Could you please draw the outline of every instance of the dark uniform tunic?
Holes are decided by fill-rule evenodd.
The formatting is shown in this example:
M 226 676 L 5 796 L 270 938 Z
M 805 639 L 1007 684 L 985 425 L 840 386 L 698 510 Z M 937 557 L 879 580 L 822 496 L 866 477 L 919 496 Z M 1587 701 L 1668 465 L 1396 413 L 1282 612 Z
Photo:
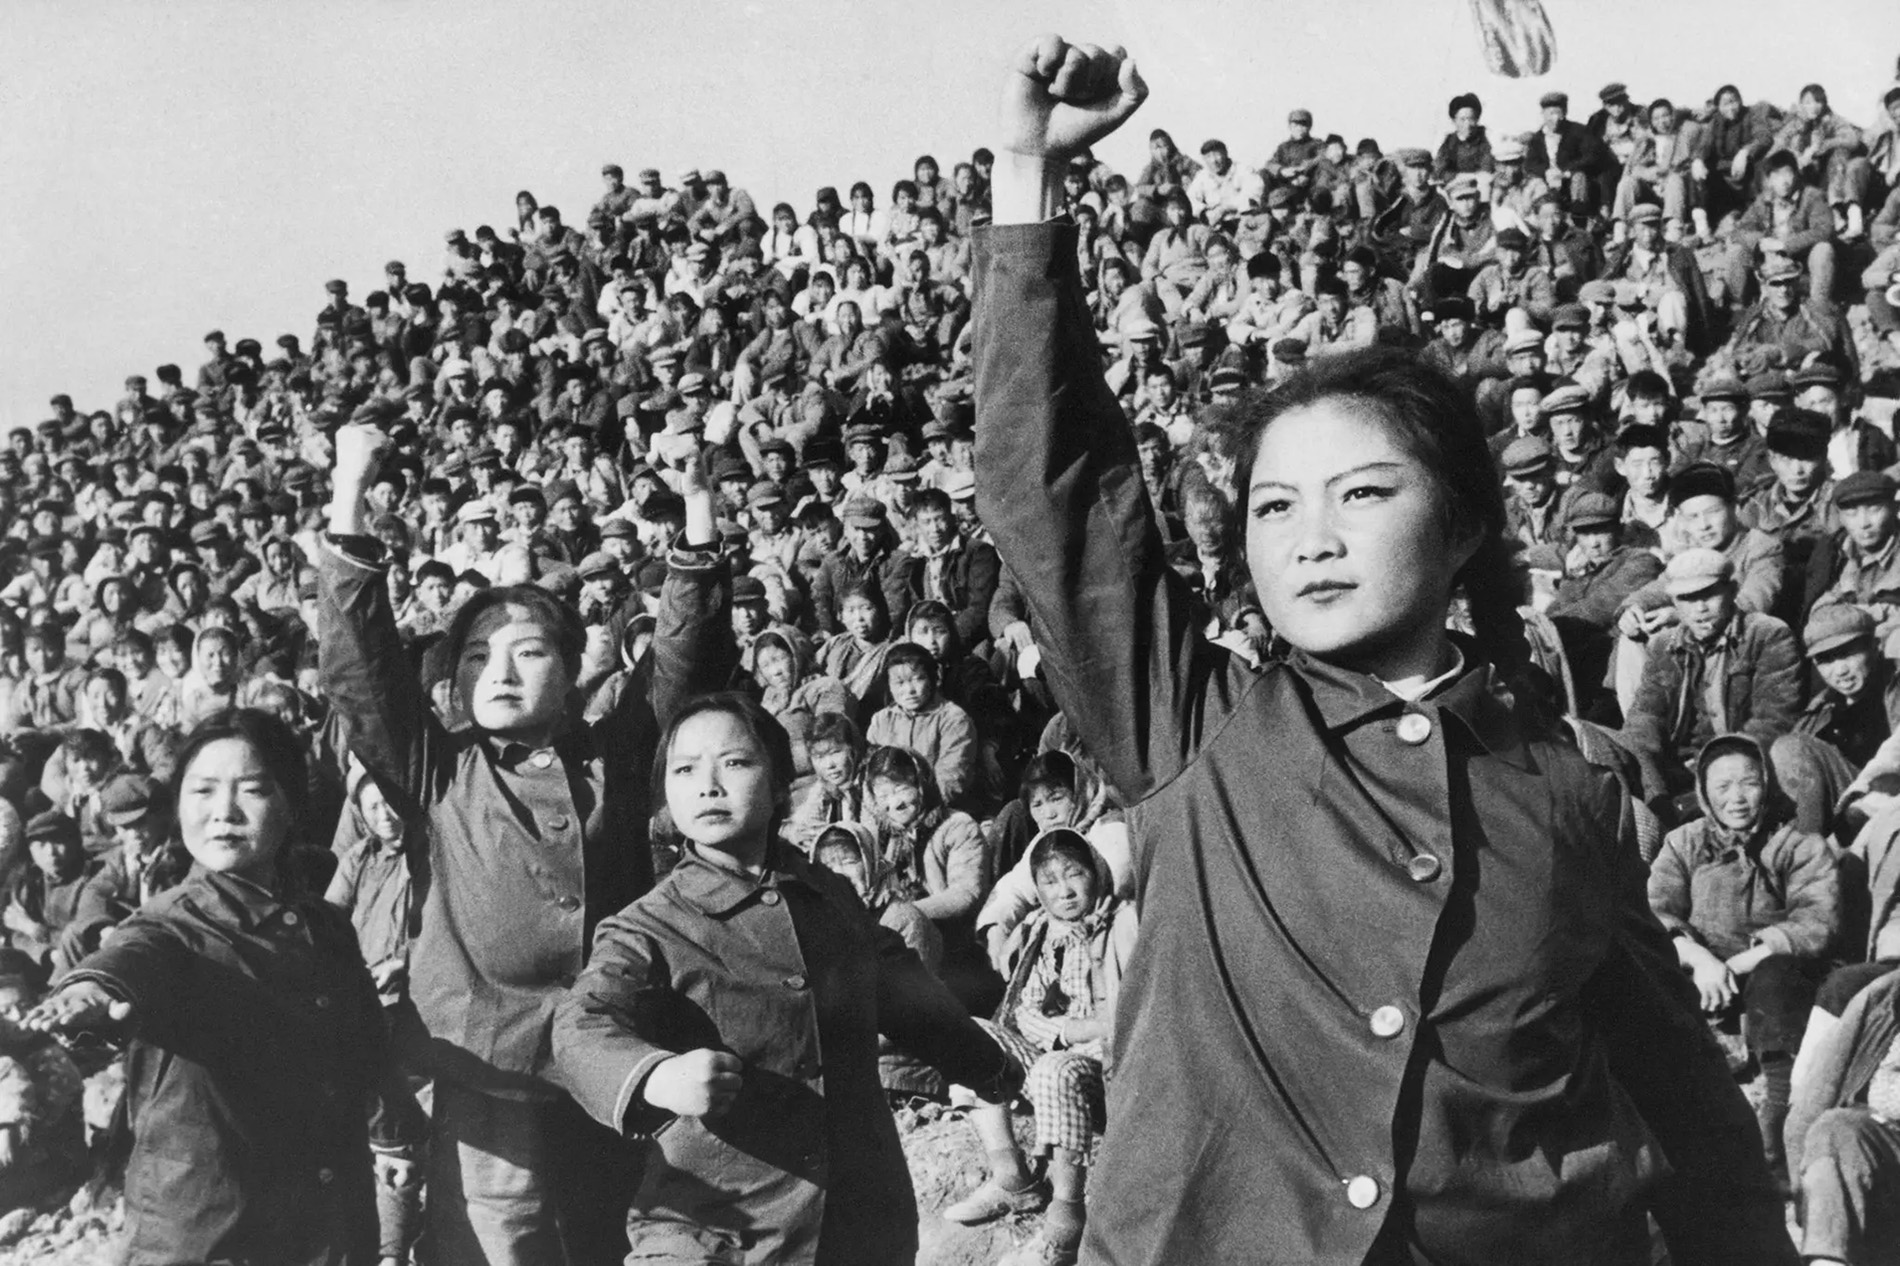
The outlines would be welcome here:
M 1794 1262 L 1753 1119 L 1704 1027 L 1668 940 L 1646 906 L 1645 876 L 1616 783 L 1564 744 L 1523 733 L 1479 667 L 1411 705 L 1368 678 L 1298 656 L 1257 673 L 1195 635 L 1185 588 L 1164 564 L 1128 432 L 1104 384 L 1066 225 L 993 228 L 977 239 L 978 506 L 1033 613 L 1051 684 L 1078 737 L 1130 803 L 1144 929 L 1118 1008 L 1106 1144 L 1093 1183 L 1084 1260 L 1104 1263 L 1291 1262 L 1647 1263 L 1644 1209 L 1660 1219 L 1678 1263 Z
M 387 1057 L 382 1010 L 346 916 L 313 895 L 276 895 L 242 879 L 195 868 L 186 882 L 149 902 L 67 979 L 96 981 L 132 1004 L 135 1030 L 126 1058 L 126 1101 L 134 1142 L 125 1180 L 128 1266 L 164 1266 L 192 1262 L 270 1263 L 276 1266 L 374 1266 L 378 1245 L 369 1131 L 373 1117 L 379 1144 L 419 1143 L 422 1117 Z

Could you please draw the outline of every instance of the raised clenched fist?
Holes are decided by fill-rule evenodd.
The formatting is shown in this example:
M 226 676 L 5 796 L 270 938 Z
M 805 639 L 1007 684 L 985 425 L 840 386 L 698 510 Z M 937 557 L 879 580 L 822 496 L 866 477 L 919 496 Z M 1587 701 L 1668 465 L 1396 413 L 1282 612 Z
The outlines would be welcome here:
M 649 1104 L 680 1116 L 715 1117 L 728 1110 L 741 1089 L 743 1064 L 738 1057 L 727 1052 L 708 1049 L 698 1049 L 666 1060 L 655 1067 L 646 1080 L 643 1096 Z
M 1120 47 L 1107 50 L 1091 44 L 1072 44 L 1052 34 L 1039 37 L 1016 56 L 1006 79 L 1001 105 L 999 146 L 1010 153 L 1039 158 L 1066 158 L 1111 133 L 1140 106 L 1148 91 L 1134 63 Z

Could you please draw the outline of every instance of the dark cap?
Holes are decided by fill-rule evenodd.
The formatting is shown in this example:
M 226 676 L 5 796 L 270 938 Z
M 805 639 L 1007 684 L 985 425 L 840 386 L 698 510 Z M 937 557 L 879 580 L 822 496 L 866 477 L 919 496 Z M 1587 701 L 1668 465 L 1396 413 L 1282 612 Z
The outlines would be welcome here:
M 621 575 L 618 563 L 610 554 L 597 550 L 587 555 L 579 564 L 577 570 L 579 578 L 583 581 L 606 578 L 613 578 Z
M 1549 442 L 1538 436 L 1526 436 L 1513 441 L 1503 452 L 1501 462 L 1504 472 L 1510 476 L 1526 477 L 1550 473 L 1555 470 L 1555 454 Z
M 1802 639 L 1810 659 L 1864 640 L 1871 646 L 1876 630 L 1876 623 L 1871 615 L 1855 605 L 1842 603 L 1818 607 L 1811 613 L 1802 634 Z
M 82 842 L 78 824 L 72 817 L 54 810 L 49 810 L 33 816 L 26 824 L 24 837 L 27 842 L 52 841 L 77 846 Z
M 732 599 L 733 603 L 750 602 L 765 602 L 769 598 L 763 581 L 754 576 L 742 575 L 732 581 Z
M 1626 100 L 1629 96 L 1627 85 L 1621 82 L 1611 82 L 1603 87 L 1598 94 L 1600 100 L 1605 104 L 1611 104 L 1620 100 Z
M 1568 109 L 1569 99 L 1566 93 L 1559 91 L 1544 93 L 1539 100 L 1540 109 L 1554 107 Z
M 1310 110 L 1303 108 L 1295 108 L 1289 113 L 1288 122 L 1311 126 L 1313 122 L 1313 116 Z
M 100 808 L 107 823 L 114 828 L 134 826 L 163 811 L 165 796 L 160 786 L 147 776 L 126 773 L 115 778 L 100 791 Z
M 1868 504 L 1893 504 L 1896 492 L 1900 487 L 1891 476 L 1879 471 L 1863 470 L 1848 475 L 1836 484 L 1833 496 L 1835 505 L 1840 508 Z
M 603 540 L 610 538 L 636 538 L 638 533 L 636 524 L 631 520 L 621 517 L 608 519 L 600 525 L 600 533 Z
M 1825 457 L 1831 426 L 1827 419 L 1811 411 L 1783 407 L 1775 412 L 1766 430 L 1765 443 L 1771 452 L 1802 460 L 1819 460 Z
M 866 527 L 876 527 L 887 522 L 887 514 L 882 503 L 870 497 L 857 496 L 844 504 L 840 517 L 847 526 Z
M 1718 401 L 1745 402 L 1750 398 L 1747 386 L 1733 374 L 1724 372 L 1713 375 L 1702 385 L 1698 393 L 1699 397 L 1703 402 Z
M 1667 497 L 1671 511 L 1690 500 L 1702 496 L 1715 496 L 1731 504 L 1735 501 L 1735 487 L 1733 475 L 1724 467 L 1708 462 L 1695 462 L 1684 467 L 1672 477 Z
M 347 282 L 341 279 L 332 279 L 326 282 L 325 288 L 328 293 L 339 294 L 346 293 L 348 289 Z
M 1565 516 L 1566 523 L 1573 531 L 1596 530 L 1617 526 L 1621 522 L 1619 506 L 1615 498 L 1601 492 L 1588 492 L 1576 496 L 1571 502 Z
M 1791 399 L 1793 393 L 1785 374 L 1778 370 L 1769 370 L 1749 377 L 1745 384 L 1749 397 L 1753 400 L 1778 400 L 1785 401 Z
M 1552 315 L 1552 330 L 1571 329 L 1587 331 L 1591 324 L 1591 316 L 1587 308 L 1580 304 L 1573 303 L 1562 305 L 1556 308 Z

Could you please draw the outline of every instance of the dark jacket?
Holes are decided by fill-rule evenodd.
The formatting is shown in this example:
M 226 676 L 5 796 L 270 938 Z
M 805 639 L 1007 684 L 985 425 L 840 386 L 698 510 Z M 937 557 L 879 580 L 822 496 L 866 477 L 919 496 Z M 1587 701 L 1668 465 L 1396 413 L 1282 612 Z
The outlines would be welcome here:
M 321 550 L 321 689 L 347 726 L 352 751 L 388 792 L 406 821 L 424 820 L 429 847 L 410 859 L 422 909 L 410 954 L 411 997 L 429 1038 L 426 1058 L 431 1071 L 493 1094 L 551 1098 L 555 1089 L 542 1079 L 549 1060 L 548 1032 L 555 1003 L 583 967 L 594 927 L 651 886 L 653 873 L 648 838 L 651 769 L 659 721 L 692 694 L 719 687 L 730 678 L 736 654 L 731 634 L 726 566 L 719 559 L 674 550 L 651 653 L 655 664 L 650 692 L 626 691 L 617 709 L 594 724 L 570 728 L 547 750 L 532 753 L 472 728 L 451 733 L 441 726 L 407 661 L 390 607 L 384 569 L 334 545 Z
M 1864 1104 L 1872 1077 L 1900 1034 L 1900 970 L 1879 978 L 1859 992 L 1840 1015 L 1840 1022 L 1817 1041 L 1806 1077 L 1795 1087 L 1784 1129 L 1788 1173 L 1797 1185 L 1802 1179 L 1808 1134 L 1822 1114 L 1832 1109 Z
M 125 1099 L 133 1141 L 125 1182 L 128 1262 L 132 1266 L 170 1266 L 184 1262 L 375 1266 L 378 1241 L 370 1158 L 372 1113 L 379 1145 L 418 1143 L 424 1123 L 387 1054 L 381 1008 L 346 918 L 313 894 L 275 895 L 235 877 L 195 869 L 184 883 L 149 902 L 68 979 L 96 981 L 133 1005 L 133 1034 L 126 1058 Z
M 1583 172 L 1594 175 L 1602 173 L 1615 159 L 1604 143 L 1583 124 L 1567 119 L 1558 124 L 1555 166 L 1565 173 Z M 1545 134 L 1541 129 L 1531 132 L 1526 140 L 1525 173 L 1542 178 L 1553 164 Z
M 1687 316 L 1686 344 L 1689 351 L 1700 354 L 1708 350 L 1712 312 L 1705 282 L 1693 251 L 1686 247 L 1664 244 L 1661 248 L 1667 270 L 1675 286 L 1684 296 Z M 1603 280 L 1616 281 L 1626 277 L 1634 256 L 1634 241 L 1626 241 L 1609 246 L 1600 276 Z
M 998 585 L 1000 566 L 995 549 L 984 541 L 957 540 L 942 566 L 942 597 L 928 591 L 929 560 L 906 552 L 899 565 L 905 579 L 903 610 L 891 612 L 894 622 L 900 621 L 913 604 L 933 597 L 945 602 L 953 614 L 957 634 L 965 646 L 978 646 L 988 639 L 990 606 Z
M 1166 566 L 1142 490 L 1133 440 L 1104 384 L 1066 224 L 987 229 L 977 240 L 978 507 L 1035 613 L 1049 682 L 1078 737 L 1131 808 L 1143 938 L 1120 994 L 1103 1158 L 1093 1177 L 1085 1256 L 1101 1263 L 1410 1261 L 1406 1239 L 1433 1258 L 1578 1264 L 1628 1260 L 1607 1241 L 1639 1231 L 1652 1208 L 1679 1264 L 1794 1261 L 1755 1129 L 1644 895 L 1644 874 L 1618 785 L 1563 741 L 1524 732 L 1482 668 L 1468 670 L 1430 700 L 1408 707 L 1374 680 L 1297 655 L 1258 671 L 1196 635 L 1185 586 Z M 1428 722 L 1417 744 L 1397 739 L 1397 719 L 1408 711 Z
M 868 561 L 860 562 L 844 544 L 825 555 L 812 583 L 812 610 L 821 632 L 831 635 L 842 628 L 838 615 L 843 592 L 853 585 L 869 583 L 881 595 L 887 619 L 894 623 L 907 608 L 908 562 L 906 556 L 889 549 L 881 549 Z
M 1626 719 L 1624 734 L 1634 749 L 1667 760 L 1687 761 L 1710 737 L 1739 730 L 1765 745 L 1793 729 L 1802 707 L 1800 650 L 1788 625 L 1772 616 L 1736 611 L 1724 636 L 1728 643 L 1723 716 L 1707 716 L 1700 681 L 1705 653 L 1681 626 L 1670 627 L 1652 639 L 1644 672 Z
M 1663 564 L 1652 550 L 1623 545 L 1599 568 L 1585 575 L 1566 577 L 1559 582 L 1556 595 L 1544 612 L 1562 631 L 1567 621 L 1597 631 L 1607 629 L 1615 622 L 1627 598 L 1662 575 Z
M 649 1167 L 627 1220 L 633 1258 L 781 1266 L 883 1266 L 915 1259 L 918 1221 L 909 1173 L 878 1075 L 878 1034 L 943 1068 L 950 1080 L 995 1095 L 1020 1083 L 1020 1072 L 895 933 L 879 925 L 845 882 L 786 845 L 777 845 L 763 876 L 756 880 L 691 852 L 652 892 L 601 925 L 587 972 L 561 1002 L 555 1021 L 556 1075 L 591 1116 L 612 1128 L 652 1139 Z M 742 1090 L 729 1111 L 719 1118 L 676 1118 L 644 1102 L 645 1079 L 666 1058 L 704 1048 L 726 1050 L 744 1061 Z

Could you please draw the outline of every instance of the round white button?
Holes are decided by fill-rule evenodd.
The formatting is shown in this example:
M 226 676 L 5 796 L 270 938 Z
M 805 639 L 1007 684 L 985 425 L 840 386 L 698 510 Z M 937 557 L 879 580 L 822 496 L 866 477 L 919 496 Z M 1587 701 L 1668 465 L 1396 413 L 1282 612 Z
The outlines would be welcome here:
M 1396 1006 L 1386 1005 L 1376 1009 L 1369 1018 L 1369 1026 L 1372 1033 L 1382 1039 L 1395 1037 L 1403 1031 L 1405 1024 L 1405 1014 Z
M 778 904 L 781 900 L 780 895 L 776 890 L 769 889 L 760 895 L 762 903 L 769 906 Z
M 1396 734 L 1401 741 L 1411 745 L 1419 745 L 1427 741 L 1431 734 L 1432 726 L 1430 719 L 1425 714 L 1413 712 L 1403 715 L 1397 723 Z
M 1422 883 L 1430 882 L 1440 874 L 1441 862 L 1434 854 L 1420 853 L 1412 858 L 1408 864 L 1408 872 L 1415 881 Z
M 1359 1175 L 1346 1182 L 1346 1196 L 1348 1201 L 1354 1208 L 1369 1209 L 1379 1201 L 1381 1193 L 1380 1185 L 1376 1179 L 1365 1175 Z
M 553 753 L 546 751 L 535 752 L 531 759 L 531 763 L 537 768 L 545 770 L 551 766 L 554 760 Z

